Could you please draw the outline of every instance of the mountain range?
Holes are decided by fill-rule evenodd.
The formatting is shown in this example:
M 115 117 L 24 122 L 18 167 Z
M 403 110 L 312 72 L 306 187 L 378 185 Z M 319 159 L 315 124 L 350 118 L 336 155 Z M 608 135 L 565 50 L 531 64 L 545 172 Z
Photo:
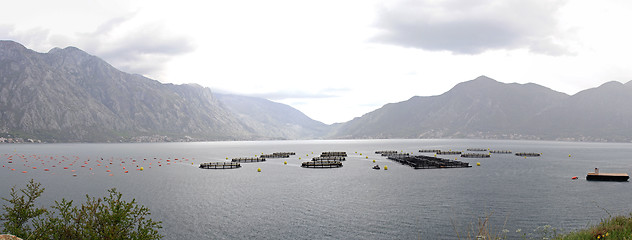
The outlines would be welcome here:
M 632 108 L 628 107 L 632 99 L 632 83 L 609 82 L 598 87 L 585 90 L 571 96 L 536 84 L 502 83 L 484 76 L 458 84 L 446 93 L 435 96 L 415 96 L 403 102 L 387 104 L 380 108 L 344 123 L 329 125 L 316 121 L 290 106 L 255 97 L 214 93 L 208 88 L 193 84 L 174 85 L 161 83 L 143 76 L 120 71 L 99 58 L 74 47 L 55 48 L 46 53 L 35 52 L 13 41 L 0 41 L 0 139 L 12 137 L 40 139 L 47 142 L 134 142 L 235 140 L 354 138 L 470 138 L 527 139 L 632 142 Z

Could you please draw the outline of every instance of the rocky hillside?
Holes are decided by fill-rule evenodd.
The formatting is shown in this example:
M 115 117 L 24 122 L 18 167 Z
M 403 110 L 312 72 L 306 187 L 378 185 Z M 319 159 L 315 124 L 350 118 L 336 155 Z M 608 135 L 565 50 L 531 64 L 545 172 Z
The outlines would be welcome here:
M 252 139 L 260 135 L 245 125 L 216 99 L 208 88 L 192 85 L 180 85 L 164 84 L 139 75 L 134 75 L 121 72 L 99 58 L 72 47 L 61 49 L 56 48 L 46 53 L 37 53 L 13 41 L 0 41 L 0 132 L 51 141 L 74 142 L 140 141 L 199 140 L 215 140 Z
M 301 112 L 287 105 L 274 102 L 260 98 L 236 95 L 224 94 L 214 94 L 224 105 L 228 109 L 237 115 L 238 119 L 251 129 L 252 129 L 263 137 L 271 139 L 314 139 L 321 138 L 328 133 L 330 127 L 322 122 L 316 121 L 310 118 Z
M 484 75 L 473 80 L 461 83 L 446 93 L 437 96 L 423 97 L 417 96 L 403 102 L 388 104 L 381 108 L 339 126 L 332 136 L 336 138 L 475 138 L 520 139 L 573 140 L 582 141 L 632 141 L 632 108 L 629 107 L 632 102 L 632 83 L 623 84 L 616 82 L 607 83 L 597 88 L 586 90 L 571 96 L 534 84 L 507 84 L 498 82 Z

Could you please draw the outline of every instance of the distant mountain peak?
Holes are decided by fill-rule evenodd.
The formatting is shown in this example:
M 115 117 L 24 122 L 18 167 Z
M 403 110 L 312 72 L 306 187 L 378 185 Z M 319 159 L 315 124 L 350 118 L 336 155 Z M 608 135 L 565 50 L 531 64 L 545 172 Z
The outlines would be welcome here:
M 26 47 L 19 43 L 11 40 L 0 40 L 0 47 L 3 48 L 14 48 L 18 47 L 21 48 L 26 49 Z
M 69 54 L 83 56 L 87 56 L 94 57 L 94 56 L 76 47 L 72 46 L 68 46 L 68 47 L 62 49 L 57 47 L 53 48 L 50 50 L 49 50 L 48 54 Z
M 497 81 L 489 77 L 486 76 L 486 75 L 482 75 L 478 77 L 473 80 L 479 80 L 477 81 L 484 80 L 488 80 Z

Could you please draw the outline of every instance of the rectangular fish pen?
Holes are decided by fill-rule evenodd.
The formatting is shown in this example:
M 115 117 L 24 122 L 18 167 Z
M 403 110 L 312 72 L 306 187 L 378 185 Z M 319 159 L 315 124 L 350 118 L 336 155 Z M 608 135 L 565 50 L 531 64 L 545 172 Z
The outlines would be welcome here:
M 540 153 L 524 152 L 519 152 L 514 154 L 517 156 L 532 157 L 538 157 L 542 155 Z
M 240 163 L 236 162 L 209 162 L 207 163 L 201 163 L 199 167 L 199 168 L 206 169 L 233 169 L 241 167 Z
M 343 166 L 341 161 L 310 161 L 308 162 L 303 162 L 301 166 L 301 167 L 308 168 L 338 168 Z
M 251 158 L 245 157 L 247 158 L 233 158 L 232 161 L 233 162 L 252 163 L 250 162 L 262 162 L 267 160 L 264 158 Z
M 314 157 L 313 156 L 312 161 L 324 161 L 328 160 L 337 161 L 345 161 L 345 157 L 337 156 L 329 156 L 325 157 Z
M 460 155 L 462 156 L 460 157 L 469 158 L 490 158 L 491 155 L 490 154 L 480 153 L 464 153 Z
M 488 152 L 492 153 L 505 154 L 510 154 L 513 152 L 509 150 L 491 150 Z
M 336 156 L 343 157 L 347 157 L 347 153 L 345 152 L 322 152 L 320 156 L 323 157 Z
M 447 168 L 464 168 L 471 167 L 469 163 L 460 161 L 440 158 L 428 156 L 418 155 L 413 156 L 389 156 L 388 159 L 398 162 L 402 164 L 408 165 L 416 169 L 424 169 Z
M 278 153 L 274 153 L 270 154 L 265 154 L 259 156 L 262 158 L 289 158 L 290 156 L 290 154 Z

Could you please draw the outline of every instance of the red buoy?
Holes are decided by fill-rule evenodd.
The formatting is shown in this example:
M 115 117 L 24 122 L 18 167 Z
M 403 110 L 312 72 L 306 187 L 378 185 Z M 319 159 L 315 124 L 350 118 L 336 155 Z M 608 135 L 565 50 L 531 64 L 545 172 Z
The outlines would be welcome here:
M 579 179 L 577 178 L 579 177 L 575 176 L 571 178 L 574 180 Z

